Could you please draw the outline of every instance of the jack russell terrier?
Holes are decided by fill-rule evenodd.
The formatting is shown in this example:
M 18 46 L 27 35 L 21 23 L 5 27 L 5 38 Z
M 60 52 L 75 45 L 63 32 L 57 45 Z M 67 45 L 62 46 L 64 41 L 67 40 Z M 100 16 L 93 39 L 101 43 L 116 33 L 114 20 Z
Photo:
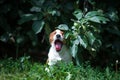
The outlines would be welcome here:
M 48 61 L 47 61 L 49 66 L 59 64 L 58 62 L 62 61 L 66 63 L 68 63 L 72 62 L 72 55 L 70 54 L 70 50 L 66 47 L 65 42 L 64 36 L 64 32 L 58 29 L 54 31 L 50 34 L 49 39 L 51 45 L 48 55 Z

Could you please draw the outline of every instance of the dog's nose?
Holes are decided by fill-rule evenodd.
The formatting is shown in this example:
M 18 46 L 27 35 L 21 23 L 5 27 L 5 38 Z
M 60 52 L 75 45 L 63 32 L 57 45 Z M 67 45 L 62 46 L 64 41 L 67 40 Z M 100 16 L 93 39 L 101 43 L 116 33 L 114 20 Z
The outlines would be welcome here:
M 62 37 L 58 34 L 55 36 L 58 38 Z

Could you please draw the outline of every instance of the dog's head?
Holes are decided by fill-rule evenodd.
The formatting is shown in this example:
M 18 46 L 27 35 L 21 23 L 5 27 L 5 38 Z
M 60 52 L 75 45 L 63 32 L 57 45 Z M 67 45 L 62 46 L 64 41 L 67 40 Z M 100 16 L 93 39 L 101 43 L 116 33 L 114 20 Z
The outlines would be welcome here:
M 51 45 L 54 46 L 55 46 L 56 51 L 60 51 L 61 50 L 64 43 L 64 35 L 63 31 L 56 29 L 58 30 L 53 31 L 50 35 L 49 40 Z

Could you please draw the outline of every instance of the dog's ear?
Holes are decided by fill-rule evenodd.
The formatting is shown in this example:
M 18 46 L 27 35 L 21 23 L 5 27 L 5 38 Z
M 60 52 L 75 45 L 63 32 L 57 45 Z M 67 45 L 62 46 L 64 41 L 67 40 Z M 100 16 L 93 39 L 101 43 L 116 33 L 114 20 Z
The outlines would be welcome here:
M 52 43 L 53 39 L 53 37 L 56 33 L 56 31 L 52 31 L 54 32 L 50 33 L 49 38 L 50 45 Z

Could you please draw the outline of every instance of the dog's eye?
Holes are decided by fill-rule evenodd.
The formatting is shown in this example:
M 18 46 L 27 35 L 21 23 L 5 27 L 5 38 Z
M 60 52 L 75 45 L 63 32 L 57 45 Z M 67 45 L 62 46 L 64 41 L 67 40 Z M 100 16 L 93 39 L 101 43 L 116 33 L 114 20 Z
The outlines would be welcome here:
M 56 34 L 56 30 L 55 32 L 52 34 Z

